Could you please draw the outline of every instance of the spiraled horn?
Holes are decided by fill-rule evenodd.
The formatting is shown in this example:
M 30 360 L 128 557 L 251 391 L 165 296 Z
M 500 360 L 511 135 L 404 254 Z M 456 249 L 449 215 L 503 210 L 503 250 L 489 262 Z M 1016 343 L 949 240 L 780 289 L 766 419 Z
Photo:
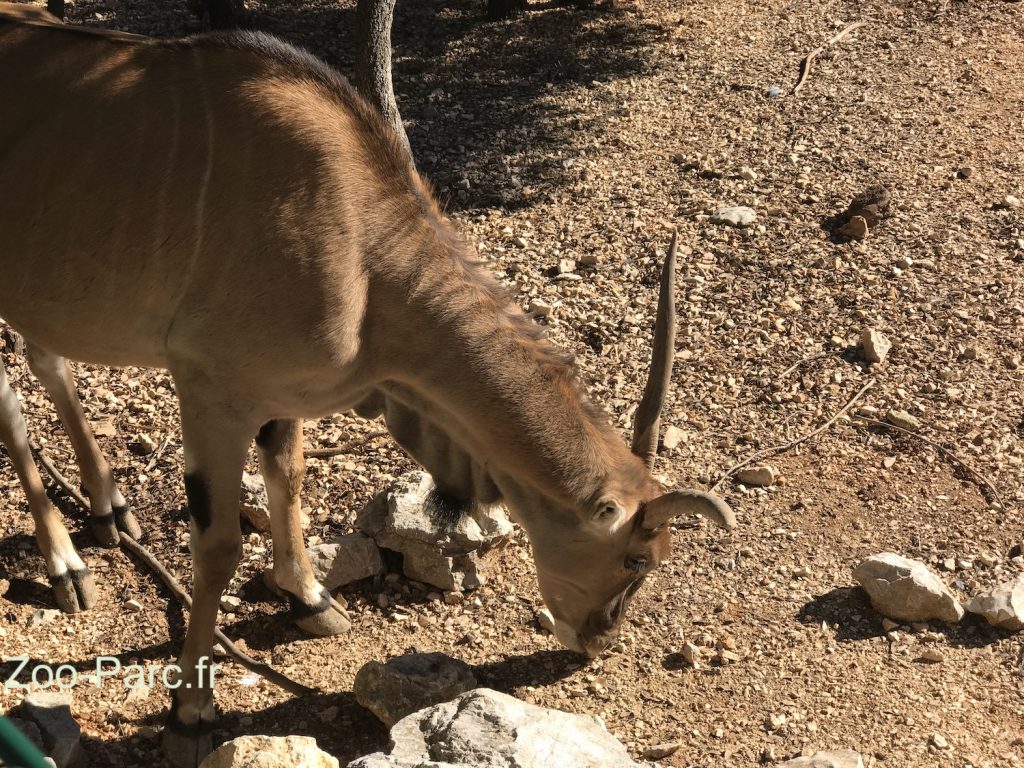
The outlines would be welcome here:
M 676 322 L 675 301 L 675 280 L 677 241 L 677 232 L 673 232 L 670 247 L 661 273 L 658 305 L 654 333 L 651 365 L 643 396 L 636 412 L 632 452 L 644 460 L 648 467 L 652 467 L 659 437 L 660 416 L 670 383 L 674 354 Z

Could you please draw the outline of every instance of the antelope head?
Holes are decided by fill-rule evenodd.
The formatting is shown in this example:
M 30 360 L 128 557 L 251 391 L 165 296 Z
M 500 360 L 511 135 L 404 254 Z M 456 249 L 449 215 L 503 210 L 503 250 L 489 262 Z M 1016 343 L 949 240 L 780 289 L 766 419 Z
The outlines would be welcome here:
M 674 283 L 676 243 L 675 234 L 662 273 L 650 373 L 636 416 L 631 456 L 622 445 L 617 469 L 607 474 L 597 492 L 579 509 L 564 511 L 568 514 L 546 516 L 548 526 L 555 525 L 564 530 L 547 529 L 530 534 L 541 593 L 554 618 L 556 637 L 567 648 L 595 657 L 616 639 L 630 601 L 648 576 L 670 552 L 669 522 L 679 515 L 699 514 L 730 530 L 736 525 L 734 514 L 725 502 L 713 494 L 695 490 L 667 490 L 650 475 L 659 435 L 660 416 L 671 377 L 675 335 Z M 525 494 L 519 498 L 508 498 L 510 507 L 523 509 L 538 501 Z

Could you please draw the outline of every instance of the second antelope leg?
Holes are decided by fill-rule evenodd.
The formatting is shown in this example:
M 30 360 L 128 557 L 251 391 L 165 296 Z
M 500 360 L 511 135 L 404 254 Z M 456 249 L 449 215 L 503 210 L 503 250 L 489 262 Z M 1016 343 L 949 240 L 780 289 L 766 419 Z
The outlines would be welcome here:
M 17 396 L 8 383 L 4 366 L 0 360 L 0 441 L 7 449 L 27 498 L 34 523 L 36 539 L 46 565 L 57 603 L 62 611 L 73 613 L 90 608 L 95 599 L 96 589 L 92 576 L 74 548 L 64 525 L 48 498 L 31 453 L 25 423 Z
M 351 625 L 344 609 L 314 577 L 304 543 L 300 520 L 301 510 L 300 496 L 305 467 L 302 450 L 302 422 L 298 420 L 274 420 L 263 426 L 257 438 L 261 470 L 266 481 L 273 542 L 273 576 L 277 586 L 287 594 L 291 609 L 291 618 L 301 629 L 316 635 L 334 635 L 349 631 Z
M 91 511 L 90 521 L 93 534 L 101 545 L 108 547 L 117 546 L 119 529 L 135 539 L 141 538 L 141 530 L 126 501 L 116 486 L 112 471 L 97 443 L 84 413 L 74 385 L 74 379 L 65 359 L 41 348 L 26 340 L 27 359 L 31 370 L 49 393 L 71 442 L 77 458 L 83 489 L 89 500 Z
M 211 731 L 215 718 L 212 666 L 214 632 L 221 595 L 235 571 L 241 555 L 242 544 L 238 509 L 242 474 L 246 454 L 256 427 L 237 415 L 229 402 L 204 397 L 202 393 L 217 390 L 210 386 L 198 387 L 191 381 L 178 381 L 185 460 L 185 486 L 189 510 L 193 572 L 192 607 L 183 649 L 178 662 L 179 672 L 171 694 L 172 705 L 164 735 L 164 754 L 173 765 L 192 768 L 200 763 L 212 747 Z

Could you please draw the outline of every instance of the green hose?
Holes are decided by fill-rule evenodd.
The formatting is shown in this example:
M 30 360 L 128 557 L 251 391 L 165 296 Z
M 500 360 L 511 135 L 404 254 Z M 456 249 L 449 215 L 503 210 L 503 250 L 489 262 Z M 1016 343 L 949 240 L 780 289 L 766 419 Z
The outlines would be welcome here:
M 31 741 L 6 717 L 0 715 L 0 756 L 9 768 L 50 768 L 50 764 L 45 761 L 44 757 Z

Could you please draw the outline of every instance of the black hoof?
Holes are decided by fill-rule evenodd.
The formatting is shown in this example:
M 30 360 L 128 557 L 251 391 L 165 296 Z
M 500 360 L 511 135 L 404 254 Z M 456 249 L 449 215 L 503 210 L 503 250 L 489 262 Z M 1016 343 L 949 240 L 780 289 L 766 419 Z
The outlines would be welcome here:
M 140 539 L 142 535 L 141 529 L 131 509 L 126 506 L 114 507 L 113 512 L 102 515 L 94 515 L 90 517 L 90 525 L 94 536 L 101 546 L 109 548 L 117 547 L 120 541 L 119 532 L 123 532 L 136 541 Z
M 80 570 L 68 571 L 58 576 L 51 576 L 50 580 L 58 607 L 65 613 L 75 613 L 90 609 L 96 600 L 96 587 L 91 574 L 88 569 L 84 568 Z
M 321 593 L 321 599 L 314 605 L 307 604 L 291 593 L 287 593 L 289 605 L 288 617 L 301 629 L 316 636 L 331 636 L 349 632 L 352 626 L 345 608 L 324 589 Z

